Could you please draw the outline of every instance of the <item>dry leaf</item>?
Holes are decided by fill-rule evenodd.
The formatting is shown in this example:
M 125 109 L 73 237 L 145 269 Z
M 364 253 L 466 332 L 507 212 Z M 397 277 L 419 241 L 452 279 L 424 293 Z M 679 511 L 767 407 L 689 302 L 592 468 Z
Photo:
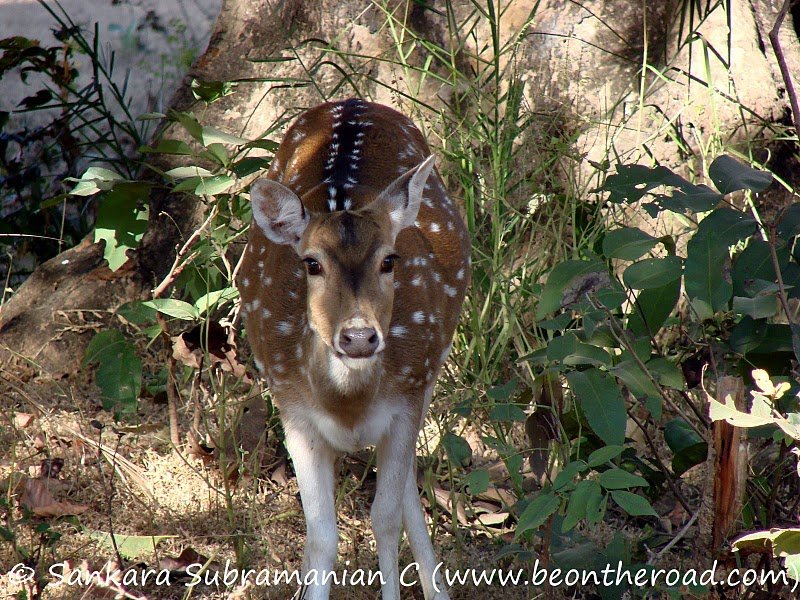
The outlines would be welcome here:
M 478 515 L 477 520 L 479 522 L 483 525 L 489 527 L 497 527 L 502 525 L 508 520 L 510 513 L 506 512 L 496 512 L 492 513 L 486 513 Z
M 18 428 L 23 429 L 28 427 L 34 421 L 35 417 L 33 414 L 27 413 L 21 413 L 19 412 L 14 414 L 14 425 Z
M 288 483 L 288 478 L 286 472 L 286 461 L 284 457 L 280 461 L 277 467 L 274 469 L 270 475 L 270 480 L 276 483 L 281 486 L 286 486 Z
M 199 564 L 203 565 L 207 563 L 209 559 L 203 555 L 200 554 L 190 547 L 186 547 L 178 557 L 173 557 L 167 556 L 159 560 L 158 565 L 160 569 L 166 569 L 172 571 L 177 571 L 181 572 L 186 570 L 188 566 L 195 564 Z
M 41 517 L 56 517 L 81 514 L 87 511 L 90 507 L 86 506 L 64 501 L 58 501 L 52 494 L 50 490 L 50 482 L 44 479 L 26 479 L 23 485 L 23 491 L 19 502 L 34 514 Z
M 218 364 L 223 371 L 230 372 L 237 377 L 245 378 L 246 372 L 245 367 L 238 360 L 236 353 L 236 348 L 226 328 L 216 322 L 211 322 L 204 326 L 198 325 L 190 330 L 171 338 L 173 345 L 173 358 L 194 369 L 199 369 L 204 360 L 207 356 L 213 364 Z M 203 351 L 207 349 L 207 355 Z

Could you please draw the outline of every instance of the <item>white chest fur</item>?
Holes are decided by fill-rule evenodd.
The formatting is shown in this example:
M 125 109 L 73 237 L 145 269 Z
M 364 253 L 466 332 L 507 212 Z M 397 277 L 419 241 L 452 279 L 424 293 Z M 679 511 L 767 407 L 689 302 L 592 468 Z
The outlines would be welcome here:
M 393 399 L 384 399 L 376 402 L 370 407 L 366 415 L 357 421 L 353 427 L 346 427 L 326 410 L 320 407 L 305 407 L 301 410 L 292 410 L 290 415 L 285 414 L 286 426 L 296 428 L 302 428 L 308 431 L 316 430 L 329 445 L 340 452 L 353 452 L 377 444 L 383 436 L 390 432 L 393 422 L 400 420 L 405 428 L 411 414 L 404 402 Z

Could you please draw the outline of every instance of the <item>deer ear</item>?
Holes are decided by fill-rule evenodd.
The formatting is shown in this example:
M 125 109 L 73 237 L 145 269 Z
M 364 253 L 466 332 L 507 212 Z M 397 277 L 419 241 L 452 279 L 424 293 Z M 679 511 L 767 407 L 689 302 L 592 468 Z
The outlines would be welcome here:
M 435 157 L 431 155 L 418 165 L 398 177 L 383 190 L 375 201 L 374 205 L 387 209 L 392 225 L 392 231 L 394 238 L 403 229 L 414 224 L 419 210 L 426 182 L 432 171 L 435 161 Z
M 299 197 L 285 186 L 273 180 L 267 179 L 259 179 L 252 184 L 250 192 L 252 210 L 255 224 L 269 240 L 282 245 L 291 245 L 296 248 L 302 238 L 310 218 L 305 210 Z

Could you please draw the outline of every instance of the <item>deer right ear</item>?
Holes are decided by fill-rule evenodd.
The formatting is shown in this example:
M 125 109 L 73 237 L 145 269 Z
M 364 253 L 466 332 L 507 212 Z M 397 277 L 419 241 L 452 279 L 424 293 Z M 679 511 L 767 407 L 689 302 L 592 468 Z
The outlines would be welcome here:
M 309 215 L 305 210 L 299 197 L 285 186 L 273 180 L 267 179 L 259 179 L 252 184 L 250 192 L 252 210 L 255 223 L 268 239 L 278 244 L 285 245 L 291 245 L 296 248 L 302 237 L 310 219 Z

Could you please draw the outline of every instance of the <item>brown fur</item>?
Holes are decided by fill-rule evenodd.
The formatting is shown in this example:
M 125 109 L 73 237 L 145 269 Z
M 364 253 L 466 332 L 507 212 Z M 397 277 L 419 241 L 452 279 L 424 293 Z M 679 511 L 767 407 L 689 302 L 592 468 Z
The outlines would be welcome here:
M 349 211 L 327 212 L 323 166 L 329 154 L 335 104 L 328 103 L 306 112 L 287 132 L 267 176 L 294 191 L 312 217 L 297 252 L 290 245 L 279 245 L 268 240 L 256 226 L 252 226 L 239 281 L 249 341 L 280 406 L 317 402 L 344 427 L 352 427 L 376 398 L 401 397 L 410 399 L 412 411 L 419 412 L 424 390 L 437 375 L 441 355 L 451 342 L 469 279 L 469 241 L 462 217 L 447 196 L 437 171 L 430 174 L 417 219 L 419 225 L 403 229 L 392 246 L 388 214 L 371 203 L 403 171 L 414 169 L 430 152 L 421 134 L 406 117 L 389 108 L 367 103 L 360 118 L 372 123 L 365 131 L 355 186 L 348 192 L 353 205 Z M 314 331 L 329 348 L 337 325 L 357 312 L 381 331 L 386 345 L 370 378 L 345 391 L 338 387 L 325 374 L 314 339 Z M 311 255 L 323 265 L 323 276 L 309 276 L 301 259 Z M 388 254 L 398 254 L 393 275 L 380 274 L 380 264 Z M 392 335 L 392 328 L 406 328 L 403 335 Z

